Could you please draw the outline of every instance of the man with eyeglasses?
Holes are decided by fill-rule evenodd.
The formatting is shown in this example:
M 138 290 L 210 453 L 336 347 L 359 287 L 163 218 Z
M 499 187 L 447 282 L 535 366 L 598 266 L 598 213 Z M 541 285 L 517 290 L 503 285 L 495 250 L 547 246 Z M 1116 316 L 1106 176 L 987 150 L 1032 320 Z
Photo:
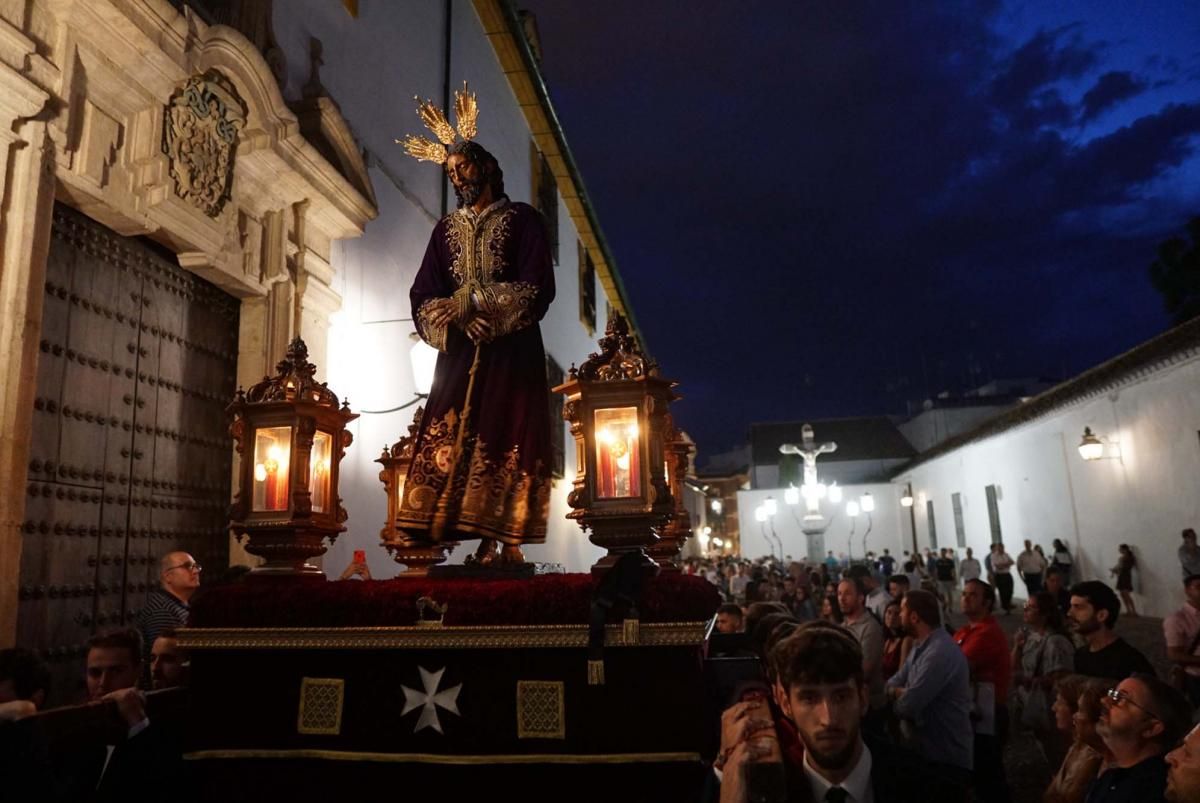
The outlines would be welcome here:
M 1108 766 L 1090 786 L 1085 799 L 1087 803 L 1152 803 L 1165 800 L 1168 767 L 1165 758 L 1166 753 L 1178 743 L 1190 726 L 1190 707 L 1181 693 L 1153 675 L 1136 673 L 1111 689 L 1102 700 L 1103 706 L 1097 730 L 1112 756 Z
M 164 556 L 161 561 L 160 580 L 161 588 L 151 591 L 136 622 L 145 642 L 144 654 L 150 654 L 155 641 L 162 630 L 186 626 L 190 610 L 189 605 L 191 599 L 199 588 L 202 568 L 190 554 L 177 550 Z

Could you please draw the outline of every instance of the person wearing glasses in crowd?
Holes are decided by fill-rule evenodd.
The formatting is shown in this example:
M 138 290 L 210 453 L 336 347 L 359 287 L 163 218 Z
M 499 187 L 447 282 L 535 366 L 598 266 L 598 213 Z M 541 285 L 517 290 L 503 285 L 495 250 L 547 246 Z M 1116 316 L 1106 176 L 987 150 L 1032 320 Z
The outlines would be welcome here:
M 1111 756 L 1109 763 L 1088 789 L 1086 803 L 1152 803 L 1165 800 L 1168 767 L 1164 756 L 1180 742 L 1190 726 L 1190 707 L 1181 692 L 1152 675 L 1136 673 L 1108 691 L 1102 700 L 1103 707 L 1097 729 Z
M 150 592 L 137 620 L 137 626 L 143 637 L 145 644 L 144 654 L 150 654 L 156 639 L 164 629 L 186 627 L 190 609 L 188 604 L 200 586 L 202 566 L 189 554 L 180 550 L 164 555 L 161 562 L 160 581 L 161 587 Z

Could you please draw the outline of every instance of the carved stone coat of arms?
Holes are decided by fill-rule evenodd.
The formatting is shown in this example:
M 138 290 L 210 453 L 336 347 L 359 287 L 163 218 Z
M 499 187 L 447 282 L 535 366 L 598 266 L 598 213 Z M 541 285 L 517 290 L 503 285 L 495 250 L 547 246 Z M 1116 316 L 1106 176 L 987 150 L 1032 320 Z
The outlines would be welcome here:
M 214 69 L 200 76 L 194 76 L 171 97 L 164 110 L 163 151 L 167 156 L 176 194 L 194 205 L 211 217 L 219 215 L 230 194 L 238 135 L 246 120 L 246 107 L 230 81 Z

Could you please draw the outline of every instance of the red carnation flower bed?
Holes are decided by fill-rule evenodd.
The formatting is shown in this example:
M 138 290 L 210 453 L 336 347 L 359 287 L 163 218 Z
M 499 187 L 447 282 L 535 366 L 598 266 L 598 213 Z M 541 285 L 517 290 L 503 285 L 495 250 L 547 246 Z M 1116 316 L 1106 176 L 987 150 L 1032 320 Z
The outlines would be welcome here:
M 191 627 L 361 627 L 414 625 L 417 619 L 416 600 L 425 595 L 447 606 L 444 625 L 555 625 L 588 623 L 591 597 L 597 582 L 590 574 L 552 574 L 522 580 L 438 579 L 397 579 L 381 581 L 301 582 L 244 582 L 212 589 L 195 599 L 190 619 Z M 647 583 L 637 611 L 642 622 L 700 621 L 711 617 L 721 602 L 717 589 L 701 577 L 663 574 Z M 625 606 L 618 604 L 609 613 L 609 621 L 619 621 L 625 617 Z

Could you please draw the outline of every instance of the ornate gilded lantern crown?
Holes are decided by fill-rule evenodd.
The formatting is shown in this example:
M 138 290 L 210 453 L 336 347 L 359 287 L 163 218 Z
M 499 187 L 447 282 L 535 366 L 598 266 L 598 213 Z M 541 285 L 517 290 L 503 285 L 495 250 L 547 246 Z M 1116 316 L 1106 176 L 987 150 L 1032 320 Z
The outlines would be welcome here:
M 283 359 L 276 366 L 276 377 L 267 376 L 244 393 L 239 390 L 235 403 L 256 403 L 303 400 L 336 410 L 339 406 L 338 396 L 324 383 L 316 383 L 315 378 L 316 366 L 308 361 L 308 349 L 303 340 L 297 337 L 290 344 Z M 347 413 L 349 409 L 348 400 L 341 405 Z
M 643 355 L 635 337 L 630 334 L 627 320 L 619 314 L 612 314 L 609 319 L 604 337 L 599 340 L 600 351 L 592 354 L 576 369 L 572 367 L 569 374 L 571 378 L 598 381 L 630 380 L 656 373 L 656 366 Z
M 394 140 L 404 146 L 406 153 L 416 159 L 444 164 L 448 156 L 447 146 L 456 142 L 459 136 L 464 141 L 472 140 L 477 134 L 478 107 L 475 94 L 469 91 L 465 80 L 462 90 L 456 91 L 455 110 L 456 126 L 451 126 L 444 112 L 427 99 L 423 101 L 418 97 L 413 98 L 417 103 L 417 112 L 427 129 L 436 136 L 439 141 L 435 142 L 424 137 L 409 135 L 403 140 Z

